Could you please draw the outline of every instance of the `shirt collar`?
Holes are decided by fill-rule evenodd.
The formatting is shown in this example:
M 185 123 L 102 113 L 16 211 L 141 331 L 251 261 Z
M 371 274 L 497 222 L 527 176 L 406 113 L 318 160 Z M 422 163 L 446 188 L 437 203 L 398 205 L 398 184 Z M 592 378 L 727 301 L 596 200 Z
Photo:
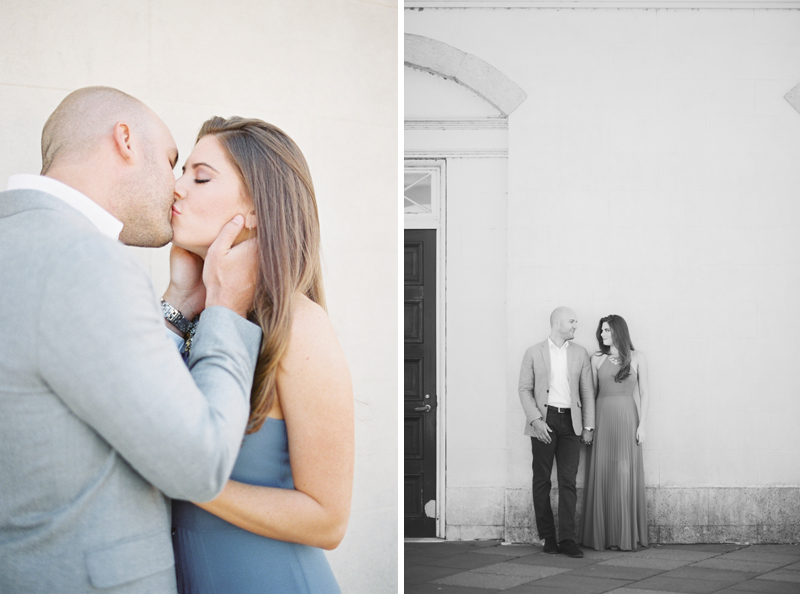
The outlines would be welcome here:
M 28 174 L 17 174 L 10 177 L 8 183 L 8 190 L 26 189 L 42 191 L 60 199 L 89 219 L 101 233 L 114 240 L 118 240 L 124 224 L 82 193 L 59 181 L 45 176 Z
M 565 341 L 562 347 L 557 347 L 554 343 L 550 337 L 548 337 L 548 341 L 550 349 L 560 350 L 563 348 L 568 348 L 570 344 L 569 340 Z

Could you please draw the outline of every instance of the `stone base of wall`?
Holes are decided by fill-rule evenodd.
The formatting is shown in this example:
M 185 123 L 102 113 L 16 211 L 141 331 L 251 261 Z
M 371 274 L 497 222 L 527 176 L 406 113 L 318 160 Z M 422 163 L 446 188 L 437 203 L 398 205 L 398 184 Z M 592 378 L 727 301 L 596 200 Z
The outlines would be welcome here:
M 504 534 L 506 489 L 494 487 L 455 487 L 447 489 L 447 507 L 445 536 L 447 540 L 467 540 L 502 539 Z
M 715 488 L 648 487 L 646 491 L 648 526 L 648 537 L 652 543 L 800 543 L 800 487 L 738 488 L 734 487 Z M 499 503 L 497 489 L 468 489 L 456 496 L 456 502 L 463 507 L 451 518 L 449 514 L 446 534 L 447 540 L 465 540 L 483 538 L 501 538 L 508 543 L 531 543 L 540 541 L 535 525 L 530 489 L 506 489 L 504 501 L 504 526 L 499 526 L 498 517 L 500 510 L 493 506 Z M 480 505 L 470 505 L 467 501 L 482 497 L 482 494 L 495 502 L 492 506 Z M 577 523 L 579 527 L 583 509 L 583 491 L 578 488 Z M 552 509 L 557 510 L 558 494 L 555 488 L 551 494 Z M 465 505 L 472 513 L 466 512 Z

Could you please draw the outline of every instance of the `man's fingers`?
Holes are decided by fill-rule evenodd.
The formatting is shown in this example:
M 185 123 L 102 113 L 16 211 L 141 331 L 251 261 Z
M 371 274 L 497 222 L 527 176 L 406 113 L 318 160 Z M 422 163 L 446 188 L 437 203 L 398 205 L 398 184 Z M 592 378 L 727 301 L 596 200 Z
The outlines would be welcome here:
M 244 241 L 237 245 L 230 248 L 231 251 L 240 251 L 257 252 L 257 242 L 256 238 L 251 238 Z
M 241 231 L 244 225 L 244 217 L 241 215 L 237 215 L 224 226 L 210 248 L 209 249 L 216 249 L 226 251 L 230 250 L 233 243 Z

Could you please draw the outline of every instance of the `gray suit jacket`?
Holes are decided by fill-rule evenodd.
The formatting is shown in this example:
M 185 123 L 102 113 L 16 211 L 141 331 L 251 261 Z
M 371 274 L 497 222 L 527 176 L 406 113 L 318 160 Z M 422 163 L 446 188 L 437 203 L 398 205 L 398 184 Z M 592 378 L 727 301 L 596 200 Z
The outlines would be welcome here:
M 526 415 L 525 435 L 533 436 L 533 430 L 530 423 L 539 417 L 546 420 L 549 389 L 550 363 L 550 353 L 548 339 L 527 349 L 522 362 L 518 387 L 519 396 Z M 567 350 L 568 379 L 572 403 L 571 412 L 572 424 L 576 435 L 581 435 L 584 427 L 594 427 L 594 414 L 595 396 L 589 356 L 584 348 L 572 342 Z
M 168 593 L 176 592 L 168 498 L 210 500 L 221 491 L 236 461 L 249 411 L 249 396 L 261 335 L 260 329 L 227 309 L 213 306 L 202 314 L 187 367 L 166 333 L 158 301 L 148 276 L 124 246 L 103 236 L 83 215 L 53 196 L 29 189 L 0 192 L 0 592 L 59 592 Z

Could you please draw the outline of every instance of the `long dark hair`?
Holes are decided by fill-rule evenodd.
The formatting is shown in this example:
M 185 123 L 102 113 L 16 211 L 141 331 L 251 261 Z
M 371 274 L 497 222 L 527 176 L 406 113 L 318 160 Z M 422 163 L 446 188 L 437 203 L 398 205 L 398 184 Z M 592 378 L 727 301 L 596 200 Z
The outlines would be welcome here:
M 301 151 L 288 135 L 274 125 L 255 119 L 213 117 L 204 123 L 197 138 L 213 135 L 218 139 L 240 175 L 246 192 L 253 201 L 257 219 L 258 271 L 254 310 L 249 317 L 263 329 L 263 338 L 257 362 L 251 397 L 251 410 L 247 433 L 253 433 L 263 425 L 277 393 L 277 371 L 288 345 L 293 311 L 292 304 L 293 295 L 298 292 L 325 308 L 320 259 L 320 233 L 316 201 L 309 169 Z
M 601 336 L 603 323 L 608 323 L 611 332 L 611 336 L 613 344 L 617 349 L 622 359 L 620 369 L 615 376 L 615 382 L 621 382 L 631 374 L 631 352 L 635 350 L 631 340 L 627 324 L 625 319 L 618 315 L 612 314 L 600 319 L 596 332 L 596 336 L 599 347 L 598 355 L 603 354 L 610 355 L 610 346 L 604 344 Z

